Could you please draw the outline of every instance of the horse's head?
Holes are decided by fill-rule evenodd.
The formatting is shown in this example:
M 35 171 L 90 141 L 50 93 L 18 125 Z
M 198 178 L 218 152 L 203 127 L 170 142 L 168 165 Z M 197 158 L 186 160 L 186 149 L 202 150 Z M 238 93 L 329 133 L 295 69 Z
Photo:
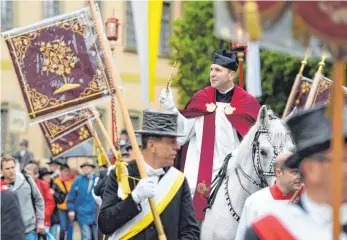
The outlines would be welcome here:
M 248 159 L 251 157 L 253 164 L 252 168 L 255 172 L 260 182 L 258 182 L 259 187 L 265 187 L 271 185 L 274 179 L 274 163 L 277 156 L 283 152 L 294 151 L 295 148 L 289 131 L 284 122 L 273 113 L 272 110 L 268 110 L 264 104 L 260 110 L 255 125 L 252 127 L 242 143 L 243 147 L 240 148 L 249 156 L 242 159 Z

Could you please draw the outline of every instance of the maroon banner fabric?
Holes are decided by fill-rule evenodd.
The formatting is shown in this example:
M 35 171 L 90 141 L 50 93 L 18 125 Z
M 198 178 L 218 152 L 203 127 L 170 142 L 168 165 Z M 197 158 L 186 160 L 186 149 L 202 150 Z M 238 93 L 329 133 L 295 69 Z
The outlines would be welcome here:
M 43 134 L 50 139 L 50 141 L 56 140 L 58 138 L 83 125 L 90 119 L 93 119 L 93 113 L 88 109 L 83 109 L 77 111 L 51 119 L 44 121 L 38 124 L 40 124 L 43 131 Z
M 77 129 L 70 132 L 66 134 L 58 139 L 54 141 L 51 141 L 51 139 L 44 135 L 46 141 L 51 152 L 53 158 L 54 158 L 58 157 L 64 153 L 65 153 L 82 143 L 92 138 L 92 134 L 89 130 L 88 126 L 87 125 L 83 125 Z M 42 124 L 40 124 L 42 131 L 44 131 L 42 128 Z
M 299 110 L 299 108 L 304 108 L 308 96 L 312 85 L 312 80 L 308 78 L 302 76 L 300 80 L 300 83 L 297 89 L 295 90 L 296 92 L 294 99 L 291 106 L 290 107 L 289 112 L 291 112 L 296 106 Z
M 10 53 L 13 65 L 18 78 L 19 86 L 23 96 L 30 121 L 40 121 L 55 117 L 87 106 L 92 101 L 99 100 L 110 95 L 114 90 L 106 69 L 104 57 L 95 29 L 89 8 L 85 8 L 73 13 L 61 15 L 56 17 L 47 19 L 32 25 L 12 30 L 2 33 Z

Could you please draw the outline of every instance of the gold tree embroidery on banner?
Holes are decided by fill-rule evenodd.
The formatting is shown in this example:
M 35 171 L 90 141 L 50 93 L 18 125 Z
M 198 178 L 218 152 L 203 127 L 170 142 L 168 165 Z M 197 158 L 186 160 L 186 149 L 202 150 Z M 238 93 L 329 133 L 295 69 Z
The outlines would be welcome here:
M 31 45 L 31 41 L 35 40 L 39 35 L 40 34 L 39 31 L 37 31 L 35 32 L 29 33 L 29 34 L 13 38 L 12 40 L 15 48 L 16 49 L 15 54 L 20 66 L 23 66 L 24 64 L 23 60 L 24 60 L 26 52 L 30 46 Z
M 55 91 L 54 94 L 58 94 L 67 91 L 80 87 L 80 84 L 68 83 L 67 79 L 65 75 L 71 74 L 71 69 L 75 67 L 78 60 L 79 60 L 73 53 L 71 48 L 65 44 L 65 42 L 60 40 L 56 40 L 51 43 L 50 42 L 44 43 L 46 42 L 41 42 L 40 47 L 40 51 L 44 56 L 42 69 L 41 70 L 45 72 L 55 74 L 63 77 L 64 84 Z
M 81 129 L 80 127 L 79 135 L 79 139 L 82 140 L 86 139 L 90 136 L 88 131 L 83 127 Z

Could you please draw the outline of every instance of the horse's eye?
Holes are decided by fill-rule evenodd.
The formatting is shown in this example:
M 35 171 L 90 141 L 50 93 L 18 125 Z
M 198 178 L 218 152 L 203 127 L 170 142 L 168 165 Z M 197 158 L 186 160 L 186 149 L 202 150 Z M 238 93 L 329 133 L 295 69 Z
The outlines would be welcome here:
M 262 150 L 260 150 L 260 154 L 263 156 L 266 156 L 267 155 L 266 151 Z

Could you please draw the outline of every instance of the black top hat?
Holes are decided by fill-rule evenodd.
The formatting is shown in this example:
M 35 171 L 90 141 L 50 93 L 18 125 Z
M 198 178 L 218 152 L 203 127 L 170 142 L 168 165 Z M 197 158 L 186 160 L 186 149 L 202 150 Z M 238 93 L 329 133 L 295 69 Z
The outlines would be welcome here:
M 51 156 L 49 160 L 47 163 L 47 164 L 51 164 L 54 163 L 60 165 L 64 164 L 61 162 L 64 162 L 64 159 L 62 158 L 53 159 Z
M 39 171 L 39 177 L 41 180 L 43 176 L 46 175 L 50 175 L 53 173 L 51 172 L 46 168 L 40 168 Z
M 28 147 L 28 140 L 24 139 L 19 143 L 20 146 L 24 146 Z
M 89 166 L 95 168 L 97 167 L 93 164 L 88 162 L 84 162 L 84 164 L 83 162 L 81 166 L 80 164 L 80 168 L 82 168 L 86 166 Z
M 142 130 L 139 130 L 135 132 L 141 134 L 145 135 L 164 136 L 170 136 L 175 137 L 184 136 L 184 134 L 181 134 L 177 133 L 177 119 L 178 115 L 177 113 L 169 112 L 163 112 L 152 110 L 144 110 L 143 115 L 143 119 Z
M 299 113 L 288 120 L 287 124 L 291 132 L 294 141 L 296 145 L 297 151 L 283 164 L 289 168 L 298 168 L 303 159 L 313 154 L 324 151 L 330 148 L 330 144 L 332 136 L 331 123 L 332 125 L 331 119 L 327 115 L 327 105 L 323 105 L 318 107 L 310 109 L 306 111 L 299 112 Z M 343 130 L 346 143 L 347 139 L 347 104 L 344 105 L 343 120 L 344 125 Z
M 224 49 L 225 50 L 217 50 L 214 55 L 212 63 L 215 64 L 219 65 L 223 67 L 227 68 L 236 72 L 238 68 L 238 62 L 237 55 L 232 51 Z

